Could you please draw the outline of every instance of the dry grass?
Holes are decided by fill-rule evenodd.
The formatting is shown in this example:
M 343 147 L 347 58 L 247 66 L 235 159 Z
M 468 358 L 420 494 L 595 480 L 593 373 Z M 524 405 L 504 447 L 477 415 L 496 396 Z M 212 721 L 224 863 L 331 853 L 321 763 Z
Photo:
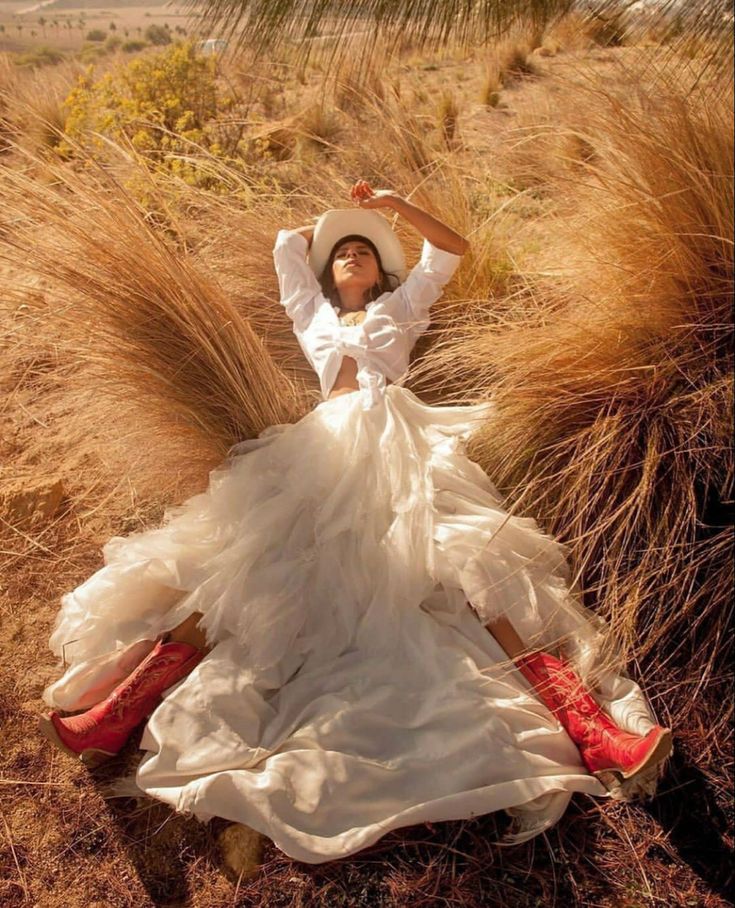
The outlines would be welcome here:
M 450 92 L 444 92 L 441 97 L 438 105 L 437 118 L 446 145 L 450 148 L 454 145 L 457 135 L 457 124 L 460 112 L 458 103 L 455 96 Z
M 556 218 L 547 222 L 547 246 L 525 291 L 530 301 L 528 316 L 509 324 L 499 315 L 437 345 L 420 366 L 428 389 L 434 377 L 452 376 L 455 393 L 482 394 L 491 386 L 503 413 L 500 422 L 478 438 L 474 453 L 513 500 L 522 500 L 528 513 L 543 514 L 554 532 L 572 545 L 585 580 L 587 603 L 606 616 L 628 660 L 640 664 L 644 678 L 666 678 L 666 696 L 660 706 L 678 728 L 704 689 L 711 691 L 709 719 L 719 748 L 730 735 L 733 703 L 724 693 L 732 652 L 722 628 L 731 615 L 733 459 L 732 288 L 733 194 L 732 98 L 725 85 L 719 93 L 710 86 L 692 94 L 662 77 L 657 90 L 622 103 L 616 94 L 582 88 L 569 106 L 586 111 L 584 131 L 575 133 L 592 152 L 585 160 L 562 161 L 545 176 L 560 205 Z M 716 751 L 701 761 L 719 774 L 719 757 Z
M 543 45 L 543 31 L 529 34 L 523 33 L 509 37 L 493 45 L 488 56 L 480 97 L 482 103 L 492 108 L 499 105 L 502 90 L 511 86 L 524 78 L 538 75 L 538 70 L 533 61 L 532 52 Z
M 365 72 L 344 64 L 337 78 L 309 67 L 303 82 L 285 57 L 224 72 L 242 87 L 269 85 L 253 130 L 264 129 L 269 105 L 289 154 L 254 156 L 244 171 L 214 159 L 205 163 L 230 192 L 217 195 L 150 171 L 125 148 L 112 148 L 103 168 L 91 162 L 48 163 L 33 142 L 9 145 L 0 174 L 0 272 L 3 278 L 0 434 L 3 586 L 0 596 L 5 664 L 0 703 L 4 744 L 0 785 L 0 905 L 85 906 L 174 905 L 313 906 L 568 905 L 631 908 L 643 905 L 725 905 L 731 835 L 731 699 L 725 694 L 731 642 L 725 631 L 732 587 L 732 102 L 728 91 L 682 65 L 656 73 L 627 66 L 615 83 L 587 60 L 584 79 L 555 81 L 547 74 L 516 87 L 556 98 L 502 134 L 503 111 L 490 109 L 488 144 L 447 147 L 433 96 L 416 105 L 416 90 L 466 64 L 443 57 L 412 82 L 411 71 L 386 69 Z M 315 402 L 317 387 L 277 301 L 270 249 L 278 226 L 303 224 L 324 208 L 344 204 L 349 183 L 358 176 L 395 187 L 472 237 L 472 247 L 417 350 L 411 386 L 429 401 L 466 401 L 496 395 L 500 420 L 476 438 L 472 453 L 519 512 L 531 514 L 572 547 L 588 605 L 611 619 L 614 640 L 677 735 L 677 754 L 652 807 L 579 800 L 550 834 L 512 850 L 495 847 L 501 816 L 400 830 L 348 861 L 302 866 L 268 846 L 264 871 L 256 880 L 230 880 L 218 866 L 216 831 L 173 815 L 159 803 L 103 799 L 105 782 L 136 765 L 135 741 L 115 763 L 91 777 L 49 749 L 33 747 L 40 690 L 58 673 L 45 647 L 59 597 L 99 566 L 99 546 L 111 535 L 152 525 L 166 505 L 196 492 L 229 443 L 277 422 L 296 420 Z M 453 83 L 465 133 L 488 57 L 478 52 L 466 88 Z M 528 248 L 508 242 L 531 191 L 550 204 L 528 210 Z M 398 225 L 411 257 L 418 251 L 418 238 Z M 560 67 L 567 52 L 557 30 L 560 53 L 543 64 Z M 10 141 L 24 135 L 14 114 Z

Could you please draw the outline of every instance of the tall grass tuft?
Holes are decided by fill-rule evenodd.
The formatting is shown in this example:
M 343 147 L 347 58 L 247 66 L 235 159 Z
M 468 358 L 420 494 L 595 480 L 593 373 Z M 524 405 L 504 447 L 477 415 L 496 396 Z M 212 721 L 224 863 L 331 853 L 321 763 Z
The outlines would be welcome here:
M 454 95 L 450 92 L 445 91 L 441 96 L 438 106 L 437 117 L 443 139 L 447 146 L 451 148 L 455 143 L 457 136 L 457 126 L 459 115 L 459 105 Z
M 85 381 L 61 382 L 45 403 L 64 417 L 36 444 L 47 445 L 54 432 L 61 447 L 85 439 L 114 438 L 114 460 L 131 466 L 140 455 L 146 459 L 146 486 L 170 489 L 171 465 L 164 456 L 146 456 L 155 451 L 163 425 L 196 449 L 220 458 L 227 446 L 272 424 L 292 420 L 303 412 L 304 400 L 296 385 L 277 365 L 258 336 L 211 275 L 194 262 L 183 235 L 177 235 L 175 219 L 168 222 L 165 234 L 111 177 L 98 168 L 80 174 L 36 161 L 38 175 L 34 180 L 18 169 L 3 172 L 2 257 L 9 270 L 37 276 L 29 283 L 18 277 L 8 281 L 6 298 L 18 314 L 18 337 L 4 358 L 18 376 L 23 374 L 22 362 L 31 359 L 59 360 L 63 374 L 78 372 Z M 91 394 L 94 405 L 73 408 Z
M 596 148 L 594 157 L 552 170 L 559 206 L 555 222 L 548 222 L 546 247 L 527 278 L 526 315 L 508 323 L 502 310 L 429 351 L 416 378 L 452 375 L 455 392 L 472 397 L 494 395 L 501 415 L 476 441 L 474 454 L 509 496 L 571 545 L 583 575 L 587 604 L 610 619 L 615 637 L 629 660 L 643 664 L 650 692 L 661 682 L 674 724 L 685 721 L 693 697 L 706 690 L 716 733 L 727 738 L 733 703 L 723 695 L 732 642 L 722 632 L 732 607 L 733 399 L 733 163 L 732 100 L 727 88 L 662 81 L 626 103 L 599 84 L 579 89 L 569 108 L 586 110 L 586 140 Z

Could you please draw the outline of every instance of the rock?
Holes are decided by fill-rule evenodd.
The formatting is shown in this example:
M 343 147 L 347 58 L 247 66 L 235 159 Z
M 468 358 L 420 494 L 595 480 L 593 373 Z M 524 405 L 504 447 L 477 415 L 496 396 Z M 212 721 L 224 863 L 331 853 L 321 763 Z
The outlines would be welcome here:
M 216 839 L 226 868 L 230 871 L 239 879 L 247 879 L 257 875 L 263 862 L 264 837 L 259 833 L 242 824 L 233 823 L 225 828 Z
M 65 490 L 61 479 L 43 479 L 31 480 L 26 477 L 21 488 L 5 490 L 3 496 L 3 510 L 11 522 L 23 523 L 49 519 L 56 514 L 63 498 Z

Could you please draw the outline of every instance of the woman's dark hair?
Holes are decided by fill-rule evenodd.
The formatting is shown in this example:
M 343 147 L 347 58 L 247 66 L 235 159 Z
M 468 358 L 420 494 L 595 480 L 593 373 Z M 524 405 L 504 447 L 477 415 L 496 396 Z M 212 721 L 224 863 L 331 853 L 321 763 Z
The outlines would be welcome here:
M 334 283 L 332 267 L 336 252 L 340 246 L 347 242 L 358 241 L 367 245 L 372 251 L 378 265 L 379 275 L 378 281 L 367 291 L 368 297 L 367 302 L 373 301 L 383 293 L 392 291 L 399 285 L 400 281 L 396 275 L 383 269 L 380 255 L 376 246 L 371 240 L 361 235 L 354 234 L 342 237 L 334 245 L 331 250 L 325 266 L 319 278 L 324 293 L 334 306 L 339 306 L 340 301 L 338 293 Z

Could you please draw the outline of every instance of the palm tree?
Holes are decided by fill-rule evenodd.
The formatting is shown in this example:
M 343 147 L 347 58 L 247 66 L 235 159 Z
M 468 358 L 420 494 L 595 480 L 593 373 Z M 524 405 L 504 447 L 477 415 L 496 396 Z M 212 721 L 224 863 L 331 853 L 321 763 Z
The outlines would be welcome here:
M 475 43 L 490 40 L 506 30 L 513 21 L 523 16 L 532 27 L 543 26 L 574 8 L 587 15 L 622 15 L 640 0 L 438 0 L 419 2 L 415 0 L 261 0 L 189 0 L 190 7 L 200 15 L 204 26 L 209 31 L 216 30 L 237 46 L 247 45 L 259 51 L 292 43 L 307 57 L 317 37 L 329 35 L 337 46 L 341 39 L 355 33 L 374 32 L 389 40 L 410 40 L 414 45 L 443 44 L 450 40 Z M 660 0 L 657 10 L 663 21 L 670 21 L 674 14 L 684 17 L 687 29 L 702 36 L 719 38 L 730 44 L 732 40 L 729 24 L 730 0 L 687 0 L 686 5 L 679 0 Z

